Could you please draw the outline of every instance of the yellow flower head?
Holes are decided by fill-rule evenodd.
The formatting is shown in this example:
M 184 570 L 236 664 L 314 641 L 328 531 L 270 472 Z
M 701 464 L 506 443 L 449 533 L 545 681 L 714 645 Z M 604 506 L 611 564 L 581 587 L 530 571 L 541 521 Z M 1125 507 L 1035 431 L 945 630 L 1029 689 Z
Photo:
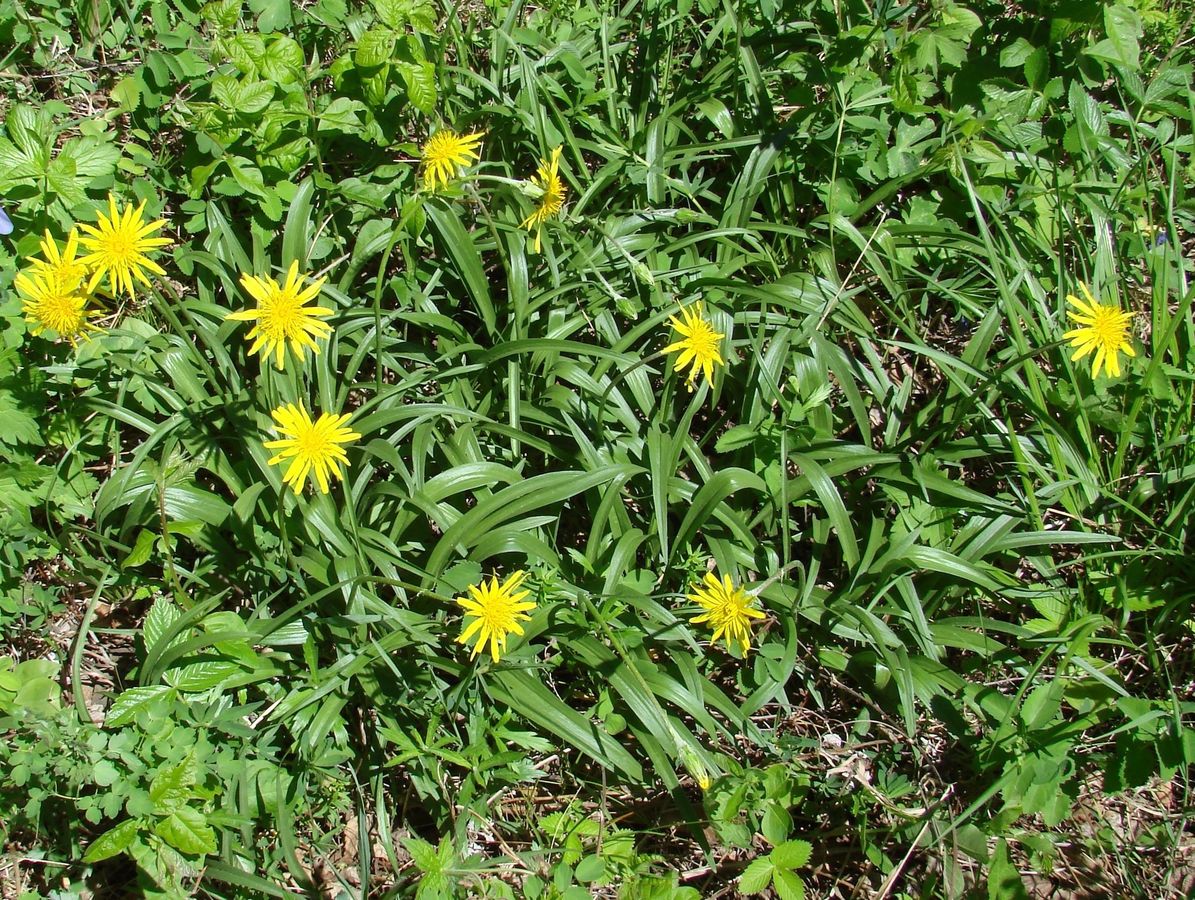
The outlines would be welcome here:
M 146 286 L 151 286 L 144 270 L 160 275 L 165 275 L 165 271 L 145 255 L 149 250 L 170 244 L 170 239 L 149 236 L 166 224 L 163 218 L 147 224 L 143 220 L 144 201 L 135 208 L 130 204 L 119 211 L 115 198 L 109 193 L 109 217 L 98 211 L 98 227 L 84 224 L 79 226 L 88 236 L 80 238 L 80 243 L 91 253 L 79 261 L 93 271 L 87 290 L 92 292 L 107 274 L 110 291 L 114 296 L 122 291 L 132 297 L 134 293 L 134 278 Z
M 681 335 L 681 339 L 665 347 L 663 353 L 680 352 L 674 362 L 674 370 L 679 372 L 691 363 L 687 384 L 691 391 L 699 372 L 703 372 L 707 381 L 712 383 L 713 365 L 725 365 L 718 348 L 719 343 L 725 335 L 715 331 L 710 323 L 702 316 L 702 304 L 698 301 L 695 305 L 695 312 L 691 312 L 688 307 L 681 307 L 681 321 L 671 315 L 670 321 L 674 329 Z
M 1071 358 L 1073 362 L 1095 351 L 1092 373 L 1092 377 L 1098 377 L 1102 369 L 1112 376 L 1120 376 L 1118 353 L 1122 352 L 1130 358 L 1136 355 L 1129 338 L 1129 326 L 1132 319 L 1132 313 L 1121 312 L 1117 306 L 1101 304 L 1096 301 L 1085 284 L 1080 281 L 1080 287 L 1085 298 L 1085 302 L 1070 294 L 1066 298 L 1078 311 L 1068 310 L 1068 314 L 1079 326 L 1063 334 L 1064 338 L 1076 349 Z
M 476 150 L 486 132 L 477 132 L 461 135 L 450 129 L 441 129 L 429 137 L 421 149 L 421 157 L 424 167 L 424 188 L 429 191 L 435 190 L 438 181 L 444 186 L 457 177 L 464 168 L 480 157 Z
M 541 246 L 541 233 L 543 224 L 550 219 L 558 216 L 562 209 L 566 193 L 566 187 L 559 176 L 558 167 L 562 147 L 558 146 L 552 152 L 550 160 L 541 160 L 537 173 L 530 178 L 530 182 L 542 192 L 539 198 L 539 206 L 519 225 L 530 231 L 534 229 L 536 233 L 533 245 L 533 251 L 539 253 Z
M 43 259 L 32 258 L 29 262 L 35 271 L 47 277 L 56 279 L 60 284 L 79 284 L 87 278 L 89 271 L 82 261 L 76 258 L 79 246 L 79 240 L 76 228 L 72 228 L 68 236 L 65 248 L 60 252 L 56 241 L 48 230 L 40 243 Z
M 456 602 L 464 609 L 464 617 L 474 619 L 465 625 L 457 642 L 463 645 L 475 638 L 471 656 L 475 658 L 488 641 L 493 662 L 497 662 L 506 650 L 507 637 L 511 632 L 522 636 L 525 632 L 519 623 L 530 618 L 525 612 L 536 607 L 535 601 L 525 601 L 530 592 L 518 589 L 526 577 L 526 573 L 520 570 L 515 572 L 500 584 L 496 576 L 481 585 L 471 585 L 467 588 L 471 598 L 457 598 Z
M 227 314 L 225 319 L 237 321 L 255 321 L 246 338 L 254 341 L 248 352 L 253 355 L 264 346 L 266 357 L 274 354 L 276 367 L 283 370 L 287 341 L 296 357 L 302 362 L 305 347 L 309 347 L 318 354 L 320 349 L 313 339 L 326 337 L 332 332 L 331 326 L 320 319 L 334 314 L 332 309 L 305 305 L 317 296 L 326 280 L 322 278 L 300 290 L 303 277 L 298 274 L 298 261 L 292 261 L 285 283 L 281 285 L 270 276 L 261 277 L 242 274 L 240 281 L 242 286 L 258 303 L 257 307 Z
M 267 461 L 271 466 L 289 459 L 290 463 L 283 477 L 284 483 L 290 485 L 296 495 L 301 493 L 308 473 L 313 470 L 322 493 L 327 494 L 329 490 L 329 474 L 342 481 L 341 463 L 348 467 L 348 458 L 342 446 L 361 438 L 360 434 L 344 427 L 351 414 L 336 415 L 325 413 L 313 422 L 310 414 L 302 405 L 288 404 L 275 409 L 272 414 L 282 439 L 264 442 L 264 448 L 280 451 Z
M 713 629 L 712 642 L 716 643 L 723 636 L 729 650 L 736 643 L 745 655 L 750 649 L 751 619 L 764 618 L 764 613 L 752 607 L 752 597 L 743 590 L 734 586 L 729 576 L 723 576 L 721 581 L 712 573 L 706 573 L 703 585 L 696 586 L 688 597 L 705 611 L 691 620 L 693 624 L 708 623 Z
M 18 292 L 23 296 L 22 307 L 25 318 L 32 326 L 32 334 L 39 335 L 46 330 L 52 330 L 75 347 L 79 339 L 88 340 L 91 332 L 101 330 L 89 322 L 99 311 L 86 309 L 90 296 L 83 288 L 81 279 L 65 280 L 41 270 L 35 266 L 30 272 L 17 274 L 14 283 Z

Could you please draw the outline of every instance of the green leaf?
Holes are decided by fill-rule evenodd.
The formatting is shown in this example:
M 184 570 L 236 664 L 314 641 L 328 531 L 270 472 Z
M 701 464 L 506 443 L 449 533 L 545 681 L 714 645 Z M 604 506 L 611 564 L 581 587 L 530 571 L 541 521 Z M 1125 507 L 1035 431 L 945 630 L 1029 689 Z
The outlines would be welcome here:
M 1007 842 L 1004 838 L 999 838 L 988 873 L 988 900 L 1029 900 L 1029 895 L 1018 871 L 1010 860 Z
M 266 33 L 277 31 L 290 27 L 293 23 L 293 18 L 295 10 L 291 0 L 250 0 L 250 9 L 258 13 L 257 22 L 257 27 L 261 32 Z
M 433 550 L 426 567 L 431 578 L 437 578 L 460 547 L 471 548 L 497 527 L 515 520 L 531 511 L 562 502 L 598 486 L 612 482 L 621 484 L 641 470 L 630 465 L 609 465 L 588 472 L 572 471 L 547 472 L 506 487 L 476 505 L 446 530 Z
M 619 742 L 609 737 L 600 726 L 594 724 L 566 705 L 544 685 L 538 677 L 524 670 L 499 668 L 490 673 L 487 688 L 492 697 L 508 706 L 529 721 L 560 737 L 570 746 L 591 757 L 608 769 L 634 782 L 642 781 L 643 773 L 641 766 L 623 747 Z
M 580 860 L 575 869 L 574 876 L 577 881 L 585 883 L 593 882 L 602 878 L 606 872 L 606 865 L 601 857 L 591 853 Z
M 147 652 L 154 650 L 167 632 L 181 618 L 182 614 L 176 604 L 169 598 L 163 595 L 157 597 L 146 616 L 143 626 L 143 638 Z M 176 635 L 171 643 L 178 643 L 183 639 L 181 635 Z M 149 534 L 151 539 L 157 537 L 151 532 L 143 531 L 142 535 Z M 139 536 L 138 546 L 142 543 Z
M 29 154 L 18 148 L 6 138 L 0 137 L 0 189 L 6 189 L 12 185 L 17 184 L 23 179 L 28 179 L 44 175 L 49 163 L 50 155 L 48 150 Z
M 149 559 L 157 535 L 147 529 L 141 529 L 134 546 L 121 564 L 122 569 L 134 568 L 143 564 Z
M 363 95 L 367 103 L 374 107 L 384 106 L 388 101 L 391 93 L 390 74 L 391 67 L 387 64 L 377 69 L 370 75 L 363 79 Z
M 91 843 L 83 857 L 85 863 L 95 863 L 115 856 L 125 851 L 136 838 L 143 825 L 143 820 L 133 818 L 120 823 L 102 834 Z
M 1143 26 L 1139 13 L 1120 2 L 1104 7 L 1104 18 L 1106 39 L 1089 48 L 1085 52 L 1089 55 L 1133 71 L 1140 70 L 1140 52 L 1139 41 L 1143 34 Z
M 373 0 L 373 5 L 379 19 L 387 26 L 392 29 L 403 29 L 407 23 L 408 12 L 411 4 L 408 0 Z
M 101 759 L 95 765 L 92 771 L 91 776 L 95 784 L 101 787 L 109 787 L 117 782 L 120 778 L 120 772 L 110 760 L 106 759 Z
M 715 445 L 716 453 L 726 453 L 750 445 L 755 439 L 759 432 L 755 426 L 747 424 L 741 424 L 732 427 L 719 437 Z
M 319 116 L 318 131 L 334 131 L 352 135 L 360 133 L 363 127 L 362 122 L 358 114 L 367 112 L 365 105 L 359 101 L 343 97 L 337 97 L 328 106 Z
M 373 26 L 364 33 L 358 40 L 354 56 L 354 62 L 359 68 L 373 69 L 381 66 L 391 61 L 394 55 L 394 51 L 398 36 L 395 32 L 388 28 L 380 26 Z
M 755 860 L 746 868 L 740 876 L 738 886 L 739 892 L 745 894 L 755 894 L 762 893 L 771 883 L 775 869 L 769 857 L 763 857 Z
M 8 391 L 0 391 L 0 446 L 12 447 L 20 443 L 37 444 L 41 442 L 41 434 L 35 418 L 25 409 L 19 407 L 16 399 Z
M 87 198 L 82 186 L 87 180 L 78 178 L 74 162 L 71 158 L 61 155 L 52 160 L 47 170 L 47 183 L 51 190 L 68 206 L 73 206 L 85 202 Z
M 790 870 L 782 869 L 777 869 L 774 874 L 773 886 L 780 900 L 804 900 L 805 894 L 805 886 L 802 879 L 796 874 Z
M 415 108 L 426 115 L 431 115 L 435 110 L 437 103 L 436 68 L 432 62 L 424 62 L 402 63 L 399 69 L 407 90 L 408 99 Z
M 1064 690 L 1060 679 L 1052 678 L 1034 688 L 1025 700 L 1020 713 L 1021 718 L 1026 727 L 1031 730 L 1038 730 L 1048 727 L 1055 719 L 1059 713 Z
M 150 685 L 130 688 L 119 695 L 107 711 L 105 719 L 105 726 L 110 728 L 119 727 L 130 722 L 138 712 L 148 707 L 156 700 L 170 693 L 173 689 L 166 685 Z
M 109 140 L 94 136 L 86 136 L 66 143 L 59 154 L 59 158 L 70 158 L 75 176 L 84 186 L 94 179 L 108 177 L 114 173 L 121 154 L 121 149 Z
M 237 102 L 236 111 L 246 115 L 255 115 L 268 107 L 274 96 L 275 90 L 274 85 L 263 81 L 256 81 L 240 85 L 237 96 Z
M 803 840 L 790 840 L 777 845 L 770 855 L 774 863 L 778 867 L 793 869 L 805 866 L 810 859 L 812 848 L 810 843 Z
M 776 801 L 769 801 L 762 818 L 761 829 L 766 840 L 774 846 L 782 844 L 788 837 L 792 827 L 792 821 L 791 816 L 786 808 Z
M 259 64 L 262 77 L 267 81 L 280 85 L 289 85 L 302 81 L 304 66 L 303 48 L 296 40 L 284 35 L 277 35 L 261 55 Z
M 851 520 L 841 496 L 824 468 L 809 456 L 795 452 L 791 458 L 800 468 L 817 495 L 835 532 L 842 550 L 843 557 L 849 567 L 853 568 L 857 566 L 860 558 L 857 540 Z
M 12 108 L 6 119 L 6 128 L 11 139 L 24 153 L 32 155 L 44 150 L 48 152 L 54 136 L 54 129 L 50 115 L 44 108 L 39 108 L 26 104 L 18 104 Z
M 217 687 L 232 678 L 247 671 L 232 660 L 210 659 L 183 665 L 170 669 L 164 676 L 166 681 L 183 692 L 201 692 Z
M 175 812 L 191 798 L 198 776 L 198 768 L 192 753 L 185 759 L 176 765 L 160 769 L 151 782 L 149 794 L 155 813 L 160 815 Z
M 758 476 L 742 468 L 730 467 L 717 472 L 695 493 L 671 545 L 671 553 L 673 557 L 707 522 L 730 495 L 742 489 L 748 489 L 765 494 L 768 486 Z
M 183 807 L 155 823 L 154 832 L 164 839 L 168 844 L 183 853 L 197 855 L 214 854 L 218 848 L 215 831 L 207 822 L 203 813 L 196 809 Z
M 436 847 L 423 839 L 413 837 L 403 839 L 403 843 L 410 854 L 416 866 L 424 873 L 435 873 L 440 871 L 441 865 Z
M 231 173 L 237 184 L 247 192 L 258 197 L 266 197 L 267 191 L 261 171 L 249 160 L 239 156 L 232 156 L 228 158 L 228 163 Z
M 265 43 L 262 35 L 255 32 L 247 32 L 235 35 L 223 42 L 223 47 L 229 58 L 243 74 L 255 77 L 261 74 L 260 63 L 264 62 L 265 52 Z

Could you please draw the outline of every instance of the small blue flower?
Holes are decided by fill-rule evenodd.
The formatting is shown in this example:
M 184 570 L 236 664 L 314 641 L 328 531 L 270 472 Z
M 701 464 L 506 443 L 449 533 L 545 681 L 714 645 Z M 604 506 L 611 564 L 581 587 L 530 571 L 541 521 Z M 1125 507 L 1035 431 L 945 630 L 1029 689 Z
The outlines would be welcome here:
M 12 233 L 14 229 L 14 225 L 9 217 L 2 207 L 0 207 L 0 235 L 7 235 Z

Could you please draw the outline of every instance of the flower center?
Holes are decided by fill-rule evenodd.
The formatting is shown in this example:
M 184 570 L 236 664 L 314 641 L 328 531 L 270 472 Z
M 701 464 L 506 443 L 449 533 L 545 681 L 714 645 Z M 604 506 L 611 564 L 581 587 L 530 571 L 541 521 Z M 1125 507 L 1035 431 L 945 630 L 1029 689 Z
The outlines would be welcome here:
M 438 133 L 431 138 L 426 153 L 429 159 L 437 161 L 450 159 L 455 153 L 457 142 L 454 135 L 446 133 Z
M 712 356 L 717 345 L 718 336 L 709 324 L 702 320 L 693 325 L 691 334 L 688 341 L 692 349 L 700 356 Z
M 1107 346 L 1117 345 L 1124 337 L 1124 329 L 1119 311 L 1101 306 L 1096 306 L 1091 327 L 1100 342 Z
M 137 255 L 137 250 L 135 241 L 131 235 L 124 231 L 115 231 L 107 236 L 105 251 L 109 258 L 116 261 L 129 261 Z
M 274 291 L 262 305 L 263 313 L 261 318 L 263 330 L 276 337 L 290 337 L 299 332 L 300 306 L 294 294 L 282 291 Z
M 329 443 L 319 429 L 313 427 L 300 435 L 296 439 L 299 453 L 312 458 L 321 458 L 329 455 Z
M 65 336 L 73 335 L 80 327 L 82 317 L 76 299 L 67 295 L 50 295 L 43 300 L 38 311 L 39 317 L 47 326 Z
M 488 602 L 482 605 L 481 609 L 482 617 L 491 630 L 508 631 L 513 623 L 513 614 L 510 608 L 510 604 L 500 597 L 491 597 Z

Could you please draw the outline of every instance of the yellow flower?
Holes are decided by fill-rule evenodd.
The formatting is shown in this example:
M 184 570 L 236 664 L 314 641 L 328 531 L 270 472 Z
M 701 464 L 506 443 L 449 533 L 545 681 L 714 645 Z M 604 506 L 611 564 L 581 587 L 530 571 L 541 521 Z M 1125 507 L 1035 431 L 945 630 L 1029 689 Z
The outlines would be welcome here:
M 88 321 L 99 312 L 95 310 L 87 310 L 87 304 L 90 296 L 83 288 L 82 279 L 64 280 L 35 267 L 28 273 L 22 272 L 15 277 L 14 285 L 23 297 L 22 309 L 26 319 L 33 327 L 32 334 L 39 335 L 46 330 L 52 330 L 75 346 L 79 339 L 88 340 L 91 332 L 100 330 Z
M 1129 325 L 1132 319 L 1132 313 L 1121 312 L 1117 306 L 1101 304 L 1096 301 L 1085 284 L 1080 281 L 1080 287 L 1087 301 L 1085 302 L 1070 294 L 1065 299 L 1079 310 L 1068 310 L 1068 314 L 1079 326 L 1063 334 L 1064 338 L 1076 349 L 1070 360 L 1075 361 L 1095 351 L 1092 373 L 1093 378 L 1099 376 L 1101 368 L 1112 376 L 1120 376 L 1118 353 L 1122 352 L 1130 358 L 1136 355 L 1129 338 Z
M 284 483 L 289 484 L 296 495 L 300 494 L 309 471 L 313 470 L 322 493 L 327 494 L 329 490 L 329 473 L 339 480 L 344 479 L 339 464 L 349 465 L 347 455 L 341 445 L 360 439 L 361 435 L 344 427 L 351 414 L 336 415 L 325 413 L 313 422 L 310 414 L 302 405 L 290 404 L 279 407 L 272 412 L 277 431 L 285 437 L 278 440 L 264 442 L 264 448 L 280 451 L 267 461 L 271 466 L 291 459 L 283 478 Z
M 693 624 L 708 623 L 714 630 L 711 641 L 715 643 L 724 636 L 728 649 L 737 643 L 745 655 L 749 651 L 751 619 L 764 618 L 764 613 L 752 607 L 752 597 L 740 588 L 734 586 L 729 576 L 723 576 L 721 581 L 712 573 L 707 573 L 704 579 L 704 586 L 696 586 L 693 593 L 687 595 L 689 599 L 698 604 L 705 612 L 691 620 Z
M 148 236 L 166 224 L 163 218 L 145 225 L 143 217 L 145 201 L 135 208 L 130 204 L 118 211 L 116 199 L 109 193 L 109 217 L 98 211 L 98 227 L 83 224 L 79 227 L 91 237 L 81 237 L 80 242 L 91 253 L 79 261 L 94 272 L 86 290 L 93 291 L 105 275 L 108 275 L 110 291 L 114 296 L 123 290 L 132 298 L 134 291 L 134 277 L 148 287 L 150 283 L 145 274 L 145 269 L 162 276 L 165 271 L 146 256 L 146 252 L 171 243 L 168 238 Z
M 674 363 L 674 370 L 681 371 L 691 362 L 691 366 L 686 385 L 692 390 L 699 371 L 703 372 L 707 380 L 712 383 L 713 365 L 725 365 L 718 348 L 718 342 L 724 338 L 724 334 L 714 331 L 712 325 L 702 316 L 702 305 L 699 301 L 695 305 L 696 311 L 692 312 L 686 307 L 681 308 L 682 322 L 672 315 L 669 321 L 682 338 L 664 348 L 663 353 L 680 352 Z
M 68 236 L 65 248 L 61 251 L 48 229 L 40 245 L 44 259 L 31 258 L 30 263 L 35 271 L 47 277 L 56 279 L 60 284 L 78 284 L 87 278 L 89 271 L 82 261 L 76 258 L 79 245 L 78 234 L 76 228 L 72 228 Z
M 316 353 L 321 352 L 313 337 L 327 337 L 333 329 L 320 318 L 332 315 L 334 310 L 322 307 L 305 305 L 318 294 L 326 280 L 322 278 L 300 291 L 301 277 L 298 272 L 298 261 L 292 261 L 285 284 L 281 285 L 270 276 L 261 277 L 241 274 L 240 284 L 258 303 L 257 307 L 227 314 L 225 319 L 237 321 L 256 321 L 246 338 L 254 341 L 248 352 L 252 356 L 264 345 L 266 357 L 274 355 L 277 368 L 284 369 L 285 348 L 288 340 L 295 355 L 302 361 L 304 347 L 309 346 Z
M 459 175 L 462 169 L 480 158 L 476 150 L 486 132 L 476 132 L 465 135 L 461 135 L 450 129 L 441 129 L 430 136 L 421 149 L 421 158 L 425 167 L 423 176 L 425 190 L 434 191 L 438 180 L 445 186 Z
M 476 638 L 470 657 L 475 657 L 483 648 L 488 640 L 493 661 L 497 662 L 506 650 L 507 636 L 511 633 L 522 635 L 524 631 L 519 622 L 529 620 L 526 611 L 535 608 L 535 602 L 523 600 L 531 593 L 527 590 L 517 591 L 527 574 L 521 570 L 515 572 L 500 584 L 496 576 L 481 585 L 469 585 L 468 591 L 472 599 L 457 598 L 456 602 L 465 610 L 465 618 L 473 617 L 473 621 L 466 624 L 457 640 L 459 644 L 465 644 L 471 639 Z
M 562 147 L 558 146 L 552 152 L 550 160 L 541 160 L 537 173 L 530 178 L 530 182 L 542 192 L 539 198 L 539 205 L 532 214 L 522 221 L 520 227 L 536 231 L 533 247 L 533 251 L 539 253 L 541 246 L 541 233 L 544 222 L 558 215 L 562 209 L 567 189 L 558 174 L 558 165 Z

